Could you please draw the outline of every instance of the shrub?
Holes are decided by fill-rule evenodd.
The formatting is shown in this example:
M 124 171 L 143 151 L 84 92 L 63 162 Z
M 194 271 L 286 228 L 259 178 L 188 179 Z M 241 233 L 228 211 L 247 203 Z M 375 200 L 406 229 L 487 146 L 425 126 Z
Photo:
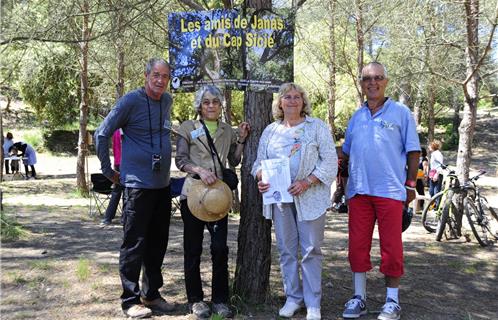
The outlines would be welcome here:
M 40 131 L 38 130 L 32 130 L 27 132 L 26 131 L 23 135 L 25 143 L 26 142 L 30 145 L 38 152 L 40 152 L 44 151 L 44 147 L 43 138 Z
M 20 224 L 16 222 L 14 218 L 7 216 L 2 210 L 0 213 L 0 232 L 2 241 L 14 241 L 22 237 L 26 232 Z

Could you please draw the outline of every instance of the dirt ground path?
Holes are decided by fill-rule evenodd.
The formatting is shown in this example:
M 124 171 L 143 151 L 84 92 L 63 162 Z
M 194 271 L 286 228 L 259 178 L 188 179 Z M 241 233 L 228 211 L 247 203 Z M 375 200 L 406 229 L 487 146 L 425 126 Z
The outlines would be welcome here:
M 74 190 L 74 178 L 5 182 L 2 186 L 6 194 L 5 211 L 14 216 L 29 232 L 21 240 L 1 243 L 1 319 L 113 319 L 124 318 L 119 307 L 120 284 L 118 274 L 118 253 L 122 231 L 118 223 L 106 228 L 99 227 L 99 218 L 88 216 L 88 199 L 82 199 L 67 190 Z M 433 235 L 426 232 L 421 225 L 420 216 L 416 215 L 408 231 L 403 234 L 406 264 L 400 297 L 403 308 L 403 319 L 497 319 L 498 292 L 496 288 L 498 271 L 498 246 L 480 248 L 476 242 L 466 242 L 462 239 L 435 243 Z M 351 296 L 351 284 L 347 253 L 347 215 L 329 212 L 323 248 L 324 256 L 322 313 L 324 319 L 340 319 L 344 302 Z M 161 294 L 178 304 L 175 314 L 154 317 L 160 319 L 188 319 L 183 277 L 182 228 L 181 218 L 177 212 L 172 218 L 168 251 L 164 263 L 165 284 Z M 260 306 L 248 306 L 234 298 L 238 311 L 237 319 L 277 319 L 278 309 L 284 302 L 276 250 L 273 246 L 270 291 L 267 304 Z M 373 243 L 372 259 L 376 267 L 368 275 L 368 306 L 371 313 L 361 319 L 375 319 L 384 298 L 383 280 L 378 268 L 379 261 L 378 238 Z M 232 280 L 236 262 L 238 217 L 233 216 L 229 224 L 230 273 Z M 210 296 L 210 270 L 208 256 L 204 254 L 202 268 L 206 297 Z M 306 312 L 302 311 L 293 319 L 304 319 Z M 205 253 L 210 252 L 205 242 Z M 8 194 L 18 194 L 12 198 Z
M 88 200 L 76 195 L 74 171 L 76 161 L 70 157 L 65 158 L 40 155 L 38 169 L 40 180 L 20 180 L 3 182 L 5 214 L 14 217 L 28 231 L 20 240 L 0 243 L 1 268 L 0 319 L 123 319 L 119 306 L 120 284 L 118 274 L 118 254 L 121 238 L 121 229 L 116 219 L 114 225 L 103 229 L 99 225 L 99 218 L 88 215 Z M 498 245 L 482 248 L 474 241 L 467 243 L 464 239 L 436 242 L 433 235 L 426 232 L 421 225 L 420 216 L 416 215 L 409 229 L 403 234 L 405 254 L 405 275 L 402 280 L 400 295 L 404 320 L 451 320 L 498 319 Z M 324 246 L 322 312 L 323 319 L 340 319 L 345 301 L 351 296 L 351 279 L 347 255 L 347 215 L 328 212 Z M 172 217 L 168 250 L 164 263 L 165 283 L 161 291 L 164 296 L 178 305 L 174 314 L 154 317 L 158 319 L 188 319 L 183 276 L 183 261 L 182 242 L 183 226 L 178 212 Z M 249 306 L 235 297 L 233 303 L 237 310 L 237 319 L 277 319 L 278 308 L 283 304 L 284 298 L 276 250 L 273 246 L 270 291 L 265 305 Z M 498 208 L 496 167 L 497 140 L 489 135 L 477 137 L 481 139 L 475 150 L 473 167 L 486 168 L 489 174 L 479 182 L 494 207 Z M 361 319 L 374 320 L 384 299 L 384 282 L 378 268 L 379 262 L 378 238 L 374 238 L 372 260 L 375 267 L 368 275 L 368 306 L 370 313 Z M 232 216 L 229 223 L 230 275 L 232 282 L 236 263 L 237 247 L 238 216 Z M 206 232 L 202 268 L 206 298 L 210 298 L 209 236 Z M 478 125 L 485 127 L 491 122 L 498 128 L 496 117 L 478 119 Z M 89 158 L 89 172 L 98 172 L 98 164 L 94 158 Z M 305 311 L 301 311 L 292 319 L 305 319 Z M 445 154 L 450 163 L 455 164 L 451 154 Z M 497 130 L 488 130 L 491 135 L 496 135 Z

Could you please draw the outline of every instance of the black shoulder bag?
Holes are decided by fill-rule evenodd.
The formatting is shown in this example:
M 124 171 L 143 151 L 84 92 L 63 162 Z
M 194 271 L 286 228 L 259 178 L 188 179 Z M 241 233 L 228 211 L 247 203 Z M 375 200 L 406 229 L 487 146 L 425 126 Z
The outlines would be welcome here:
M 239 182 L 237 175 L 233 170 L 229 168 L 225 168 L 221 161 L 213 141 L 207 128 L 203 120 L 199 121 L 201 122 L 205 131 L 208 142 L 211 149 L 211 154 L 215 153 L 217 158 L 221 168 L 222 168 L 222 177 L 223 182 L 225 182 L 231 190 L 236 190 Z M 216 167 L 215 165 L 215 169 L 216 171 Z

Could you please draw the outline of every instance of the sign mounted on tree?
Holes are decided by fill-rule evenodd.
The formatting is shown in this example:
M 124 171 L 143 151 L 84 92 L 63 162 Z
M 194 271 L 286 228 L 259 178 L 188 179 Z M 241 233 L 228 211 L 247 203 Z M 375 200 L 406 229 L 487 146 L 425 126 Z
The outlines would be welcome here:
M 256 10 L 246 11 L 218 9 L 209 11 L 171 13 L 168 18 L 169 30 L 169 54 L 172 70 L 171 90 L 179 92 L 190 92 L 205 84 L 214 84 L 228 89 L 251 90 L 257 91 L 262 90 L 277 91 L 279 86 L 283 83 L 293 81 L 293 47 L 294 19 L 288 15 L 290 11 Z

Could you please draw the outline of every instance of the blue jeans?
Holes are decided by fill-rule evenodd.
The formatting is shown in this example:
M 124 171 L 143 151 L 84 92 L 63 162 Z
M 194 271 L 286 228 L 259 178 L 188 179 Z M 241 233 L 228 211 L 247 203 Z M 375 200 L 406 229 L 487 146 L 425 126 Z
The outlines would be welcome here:
M 111 197 L 105 213 L 104 218 L 103 220 L 109 223 L 111 223 L 115 216 L 119 203 L 120 202 L 123 190 L 123 186 L 119 184 L 115 184 L 111 194 Z
M 443 175 L 439 174 L 438 176 L 438 180 L 436 181 L 431 180 L 433 179 L 429 179 L 429 192 L 431 197 L 441 191 L 441 188 L 443 179 Z

